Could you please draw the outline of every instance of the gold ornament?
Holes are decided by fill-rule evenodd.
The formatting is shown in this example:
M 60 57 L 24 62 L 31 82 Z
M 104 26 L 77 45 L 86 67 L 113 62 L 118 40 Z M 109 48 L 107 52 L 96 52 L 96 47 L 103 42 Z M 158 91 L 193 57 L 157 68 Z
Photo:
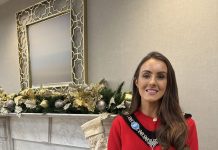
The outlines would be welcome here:
M 46 108 L 48 107 L 48 100 L 46 100 L 44 99 L 40 104 L 41 107 Z

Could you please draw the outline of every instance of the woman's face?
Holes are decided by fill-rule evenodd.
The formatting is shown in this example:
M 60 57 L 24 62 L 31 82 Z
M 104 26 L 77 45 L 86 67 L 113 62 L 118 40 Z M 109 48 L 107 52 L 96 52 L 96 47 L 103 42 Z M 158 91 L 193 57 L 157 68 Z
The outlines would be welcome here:
M 143 104 L 143 101 L 148 102 L 156 102 L 161 99 L 165 92 L 167 84 L 167 67 L 165 63 L 159 60 L 152 58 L 143 63 L 143 64 L 140 69 L 138 78 L 135 82 L 136 85 L 139 91 L 139 93 L 141 97 L 141 101 Z

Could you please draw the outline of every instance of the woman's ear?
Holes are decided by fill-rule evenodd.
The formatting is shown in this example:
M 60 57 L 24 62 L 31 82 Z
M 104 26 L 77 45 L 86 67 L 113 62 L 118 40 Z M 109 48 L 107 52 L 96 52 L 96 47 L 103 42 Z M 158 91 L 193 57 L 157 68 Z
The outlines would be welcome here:
M 139 80 L 135 79 L 135 84 L 138 89 L 138 81 Z

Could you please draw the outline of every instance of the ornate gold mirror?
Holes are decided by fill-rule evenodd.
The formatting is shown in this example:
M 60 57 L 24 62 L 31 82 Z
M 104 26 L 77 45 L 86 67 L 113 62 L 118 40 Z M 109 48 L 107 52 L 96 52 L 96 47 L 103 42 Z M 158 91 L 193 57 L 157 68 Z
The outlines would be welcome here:
M 60 87 L 68 85 L 70 83 L 79 84 L 83 84 L 87 82 L 87 56 L 86 39 L 85 35 L 86 31 L 85 12 L 86 0 L 45 0 L 17 13 L 16 16 L 17 23 L 18 45 L 19 53 L 20 75 L 21 87 L 22 89 L 34 87 L 38 87 L 42 85 L 48 87 Z

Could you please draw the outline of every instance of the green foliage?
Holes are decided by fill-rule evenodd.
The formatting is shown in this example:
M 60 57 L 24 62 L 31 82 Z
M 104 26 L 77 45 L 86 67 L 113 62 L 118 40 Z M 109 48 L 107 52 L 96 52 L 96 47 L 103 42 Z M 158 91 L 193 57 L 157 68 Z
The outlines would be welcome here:
M 111 88 L 108 88 L 107 87 L 103 88 L 100 92 L 100 93 L 103 97 L 103 98 L 107 105 L 109 104 L 111 98 L 113 97 L 114 93 Z
M 123 96 L 122 89 L 124 84 L 124 80 L 118 87 L 116 91 L 114 92 L 114 96 L 115 104 L 117 105 L 121 104 L 121 103 L 123 100 Z
M 83 114 L 91 114 L 89 113 L 95 114 L 100 113 L 96 105 L 98 102 L 103 100 L 106 104 L 105 111 L 111 113 L 121 113 L 125 107 L 118 107 L 116 106 L 121 105 L 125 98 L 125 93 L 127 92 L 122 92 L 124 81 L 119 85 L 115 91 L 108 87 L 107 81 L 103 79 L 99 84 L 81 85 L 75 86 L 69 85 L 67 92 L 61 93 L 47 88 L 33 89 L 29 88 L 22 91 L 16 94 L 6 94 L 2 89 L 0 92 L 0 108 L 1 112 L 5 113 L 9 112 L 24 113 L 60 113 Z M 7 105 L 7 101 L 12 100 L 14 101 L 14 109 L 11 110 Z M 56 105 L 55 106 L 56 102 L 61 102 L 61 105 Z

